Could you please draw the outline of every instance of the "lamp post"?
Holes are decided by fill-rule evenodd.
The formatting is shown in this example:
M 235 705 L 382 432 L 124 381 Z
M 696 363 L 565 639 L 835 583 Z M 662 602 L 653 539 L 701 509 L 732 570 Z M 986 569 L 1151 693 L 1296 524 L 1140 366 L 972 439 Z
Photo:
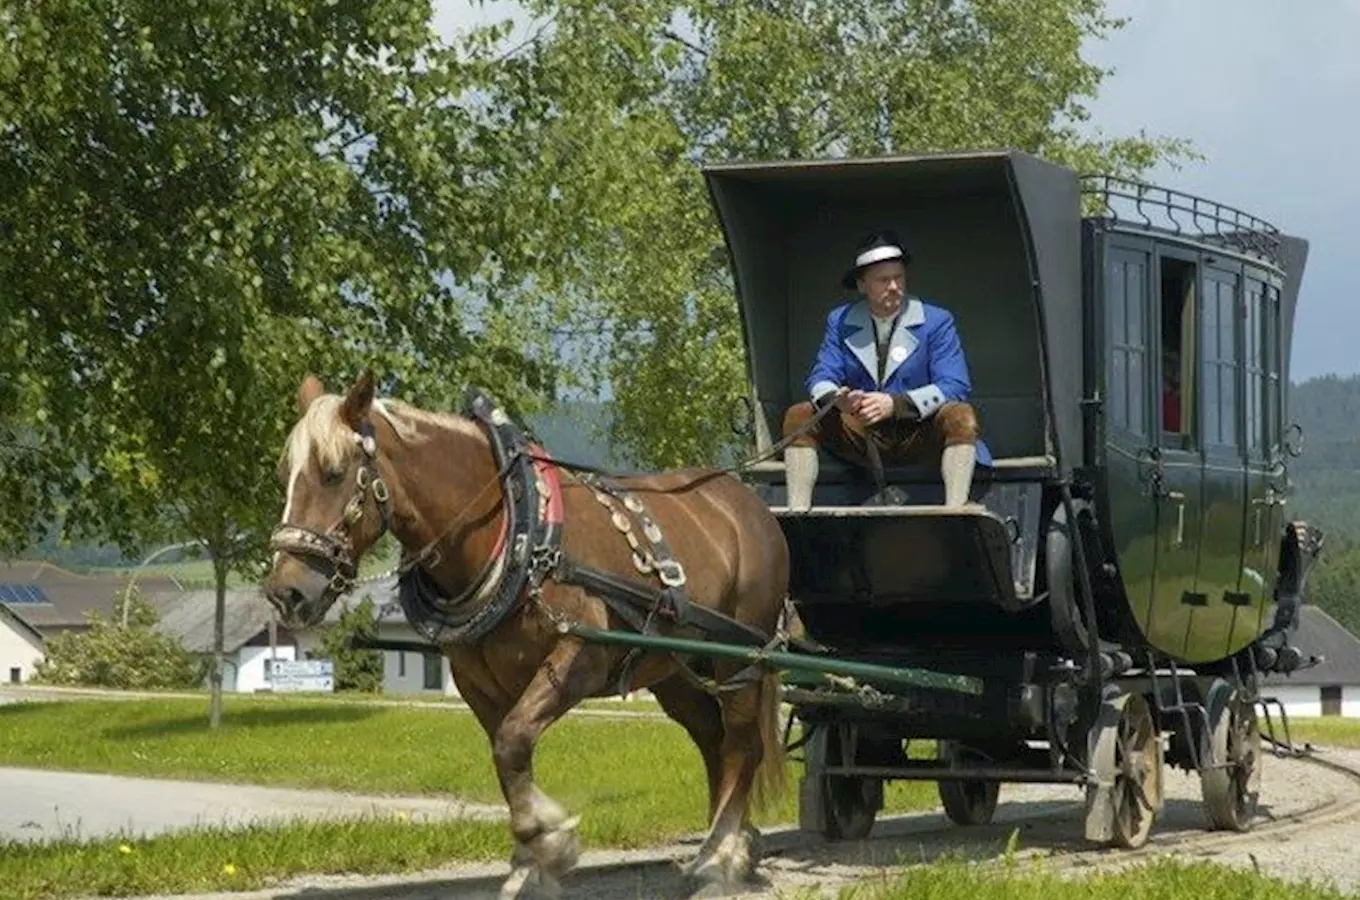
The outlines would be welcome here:
M 170 551 L 202 544 L 200 540 L 195 539 L 164 546 L 151 553 L 134 568 L 124 592 L 124 604 L 122 612 L 122 627 L 126 628 L 128 624 L 130 593 L 137 577 L 145 566 L 161 555 Z

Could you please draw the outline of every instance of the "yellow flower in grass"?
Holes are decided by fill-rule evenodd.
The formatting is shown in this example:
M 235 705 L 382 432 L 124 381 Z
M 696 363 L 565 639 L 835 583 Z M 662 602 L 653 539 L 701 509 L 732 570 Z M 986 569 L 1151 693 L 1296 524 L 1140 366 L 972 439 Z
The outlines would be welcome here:
M 399 821 L 409 821 L 410 817 L 408 813 L 401 810 L 399 810 L 394 813 L 396 819 Z
M 130 854 L 134 852 L 134 848 L 128 844 L 124 843 L 119 845 L 118 851 L 123 854 Z
M 232 863 L 227 863 L 222 867 L 223 874 L 230 876 L 234 876 L 237 872 L 236 866 Z

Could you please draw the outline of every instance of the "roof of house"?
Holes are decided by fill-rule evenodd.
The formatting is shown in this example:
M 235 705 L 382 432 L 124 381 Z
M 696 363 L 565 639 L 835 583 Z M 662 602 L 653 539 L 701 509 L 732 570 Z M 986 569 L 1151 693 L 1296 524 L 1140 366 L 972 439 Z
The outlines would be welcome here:
M 86 626 L 88 614 L 94 611 L 110 617 L 118 594 L 127 588 L 130 576 L 123 574 L 83 575 L 71 572 L 43 560 L 0 561 L 0 604 L 38 631 Z M 176 582 L 163 576 L 146 575 L 135 578 L 136 587 L 143 594 L 178 592 L 180 588 Z
M 214 590 L 196 590 L 170 595 L 161 594 L 150 597 L 160 616 L 156 629 L 175 638 L 190 652 L 212 652 L 214 643 L 216 594 Z M 227 591 L 224 607 L 224 652 L 233 652 L 268 628 L 274 609 L 258 590 Z
M 1263 679 L 1264 685 L 1360 685 L 1360 639 L 1322 609 L 1313 605 L 1302 606 L 1298 630 L 1289 637 L 1289 643 L 1299 649 L 1305 657 L 1314 656 L 1322 657 L 1323 661 L 1316 666 L 1287 675 L 1271 674 Z

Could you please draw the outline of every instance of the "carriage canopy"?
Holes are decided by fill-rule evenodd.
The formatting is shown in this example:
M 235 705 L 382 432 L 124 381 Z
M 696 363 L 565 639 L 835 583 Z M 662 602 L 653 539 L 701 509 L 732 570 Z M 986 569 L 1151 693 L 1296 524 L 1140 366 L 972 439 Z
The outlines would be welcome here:
M 707 166 L 704 174 L 730 253 L 746 343 L 751 392 L 757 404 L 756 439 L 761 451 L 778 439 L 785 408 L 806 398 L 804 383 L 831 308 L 851 297 L 838 283 L 863 235 L 881 228 L 895 228 L 914 257 L 908 269 L 907 291 L 954 313 L 969 364 L 973 393 L 985 436 L 998 462 L 1045 462 L 1065 471 L 1081 463 L 1080 396 L 1082 388 L 1082 295 L 1080 187 L 1074 172 L 1019 152 L 999 151 L 827 161 L 732 163 Z

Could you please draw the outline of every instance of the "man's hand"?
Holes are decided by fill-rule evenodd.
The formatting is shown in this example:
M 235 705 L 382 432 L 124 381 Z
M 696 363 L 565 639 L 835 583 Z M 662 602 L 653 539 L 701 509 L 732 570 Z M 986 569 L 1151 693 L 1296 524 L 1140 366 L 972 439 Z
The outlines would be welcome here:
M 888 394 L 880 392 L 853 392 L 851 396 L 854 406 L 854 414 L 867 426 L 874 425 L 893 416 L 894 412 L 894 402 L 892 397 Z

